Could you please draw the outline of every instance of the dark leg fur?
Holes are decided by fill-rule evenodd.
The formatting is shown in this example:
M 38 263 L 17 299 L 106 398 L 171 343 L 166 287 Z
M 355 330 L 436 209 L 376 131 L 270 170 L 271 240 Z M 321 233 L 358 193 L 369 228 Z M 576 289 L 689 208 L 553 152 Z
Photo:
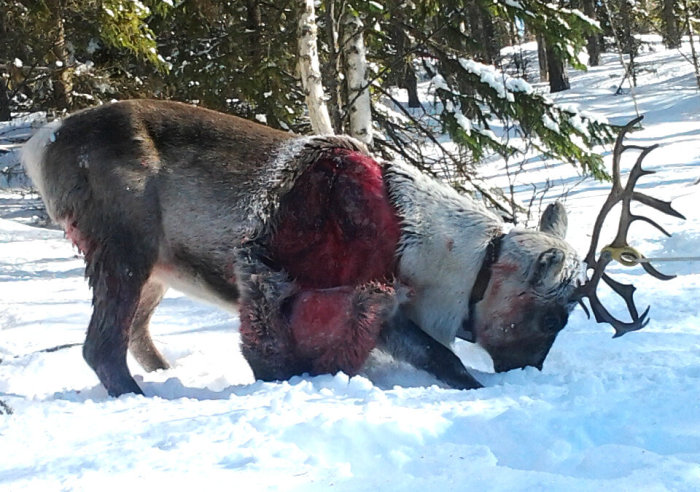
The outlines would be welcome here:
M 150 319 L 155 309 L 162 299 L 167 289 L 164 285 L 153 280 L 149 280 L 143 287 L 141 293 L 138 306 L 132 322 L 129 339 L 129 350 L 142 367 L 149 372 L 161 369 L 165 369 L 169 368 L 169 364 L 157 349 L 154 344 L 150 335 L 149 328 Z
M 109 235 L 95 242 L 95 248 L 86 254 L 86 273 L 93 291 L 93 312 L 83 350 L 84 358 L 96 373 L 110 395 L 115 396 L 130 392 L 138 394 L 142 392 L 130 374 L 126 361 L 126 356 L 131 326 L 138 309 L 143 286 L 145 285 L 155 260 L 155 248 L 145 244 L 142 238 L 147 237 L 127 228 L 119 228 L 116 220 L 110 222 L 107 217 L 103 222 L 110 225 Z
M 403 314 L 402 310 L 398 309 L 395 314 L 384 326 L 379 337 L 379 348 L 389 353 L 398 360 L 402 360 L 433 375 L 453 388 L 462 389 L 475 389 L 483 386 L 469 373 L 460 360 L 452 351 L 431 337 Z

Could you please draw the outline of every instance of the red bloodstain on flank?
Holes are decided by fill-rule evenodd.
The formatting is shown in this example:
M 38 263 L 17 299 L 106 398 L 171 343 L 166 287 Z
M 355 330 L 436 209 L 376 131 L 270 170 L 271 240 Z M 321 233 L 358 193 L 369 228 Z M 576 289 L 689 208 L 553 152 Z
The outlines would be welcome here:
M 350 375 L 357 374 L 371 351 L 376 346 L 376 339 L 381 328 L 382 318 L 386 297 L 391 289 L 386 288 L 384 293 L 377 293 L 374 299 L 366 298 L 367 292 L 361 293 L 362 288 L 354 289 L 346 287 L 327 289 L 303 291 L 296 298 L 289 321 L 297 355 L 303 359 L 310 361 L 312 374 L 333 373 L 340 370 Z M 358 302 L 358 297 L 363 297 L 364 301 Z
M 290 324 L 293 328 L 293 335 L 300 355 L 304 357 L 315 358 L 322 354 L 328 348 L 337 346 L 347 338 L 347 332 L 350 324 L 352 288 L 344 287 L 313 291 L 305 291 L 299 294 L 296 300 L 293 313 L 290 318 Z
M 393 207 L 389 201 L 379 164 L 371 158 L 360 153 L 338 148 L 330 155 L 320 159 L 301 175 L 292 189 L 281 201 L 276 231 L 271 241 L 270 248 L 276 260 L 302 287 L 321 288 L 358 285 L 373 280 L 387 279 L 393 274 L 396 248 L 400 233 L 399 220 Z
M 316 374 L 340 371 L 355 375 L 359 371 L 376 342 L 389 300 L 393 299 L 393 291 L 389 286 L 379 287 L 370 281 L 388 282 L 394 274 L 396 249 L 400 234 L 399 218 L 389 200 L 379 164 L 368 156 L 344 149 L 337 149 L 315 162 L 299 177 L 294 186 L 281 200 L 273 235 L 268 245 L 274 261 L 292 277 L 300 290 L 288 305 L 286 325 L 289 329 L 296 356 L 305 361 L 312 373 Z

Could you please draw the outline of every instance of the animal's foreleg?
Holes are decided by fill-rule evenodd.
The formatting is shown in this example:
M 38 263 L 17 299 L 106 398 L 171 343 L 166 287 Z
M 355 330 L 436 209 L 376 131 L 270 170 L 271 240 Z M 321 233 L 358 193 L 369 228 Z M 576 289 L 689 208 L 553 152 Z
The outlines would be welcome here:
M 459 389 L 475 389 L 483 386 L 469 373 L 460 360 L 451 350 L 430 336 L 407 317 L 399 307 L 391 319 L 386 322 L 379 337 L 379 348 L 389 353 L 397 359 L 405 361 L 418 368 L 426 371 L 452 387 Z

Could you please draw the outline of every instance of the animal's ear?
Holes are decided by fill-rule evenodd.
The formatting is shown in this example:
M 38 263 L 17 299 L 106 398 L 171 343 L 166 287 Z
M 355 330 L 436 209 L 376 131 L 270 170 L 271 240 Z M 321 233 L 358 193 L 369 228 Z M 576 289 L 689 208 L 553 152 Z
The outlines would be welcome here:
M 550 248 L 540 254 L 534 267 L 530 281 L 531 285 L 536 285 L 550 281 L 557 276 L 564 266 L 565 258 L 565 253 L 561 250 L 557 248 Z
M 568 220 L 566 211 L 564 206 L 561 202 L 557 201 L 547 206 L 541 217 L 539 225 L 539 230 L 545 232 L 561 239 L 565 239 L 568 225 Z

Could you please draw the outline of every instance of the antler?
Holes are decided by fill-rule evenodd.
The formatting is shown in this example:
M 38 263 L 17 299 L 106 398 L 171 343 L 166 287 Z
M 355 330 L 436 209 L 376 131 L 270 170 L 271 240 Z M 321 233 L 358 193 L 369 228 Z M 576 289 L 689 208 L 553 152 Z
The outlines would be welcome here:
M 627 264 L 637 264 L 644 258 L 631 248 L 626 239 L 632 222 L 639 220 L 650 224 L 667 236 L 671 236 L 666 230 L 653 220 L 647 217 L 633 214 L 630 209 L 631 201 L 636 201 L 668 215 L 683 219 L 684 216 L 672 208 L 672 204 L 633 190 L 637 182 L 643 176 L 655 173 L 642 168 L 642 162 L 649 153 L 658 147 L 658 143 L 651 146 L 629 145 L 622 144 L 627 132 L 644 117 L 640 116 L 627 123 L 617 137 L 613 151 L 612 188 L 595 222 L 590 248 L 584 259 L 588 270 L 593 270 L 591 278 L 577 289 L 574 297 L 582 306 L 590 318 L 590 314 L 582 301 L 583 297 L 587 297 L 597 322 L 609 323 L 615 330 L 615 337 L 621 336 L 628 332 L 643 328 L 648 322 L 648 306 L 640 316 L 633 299 L 633 294 L 636 289 L 633 285 L 619 283 L 603 272 L 613 258 L 613 251 L 623 251 L 621 262 Z M 616 318 L 602 305 L 596 294 L 600 278 L 625 301 L 632 319 L 629 323 Z M 596 260 L 596 254 L 602 226 L 612 208 L 620 202 L 622 206 L 618 230 L 613 242 L 603 250 Z M 629 175 L 626 185 L 622 186 L 620 175 L 620 162 L 622 153 L 630 149 L 641 151 Z M 675 276 L 662 274 L 647 262 L 640 262 L 646 272 L 661 280 L 669 280 Z M 625 252 L 633 258 L 626 261 Z

